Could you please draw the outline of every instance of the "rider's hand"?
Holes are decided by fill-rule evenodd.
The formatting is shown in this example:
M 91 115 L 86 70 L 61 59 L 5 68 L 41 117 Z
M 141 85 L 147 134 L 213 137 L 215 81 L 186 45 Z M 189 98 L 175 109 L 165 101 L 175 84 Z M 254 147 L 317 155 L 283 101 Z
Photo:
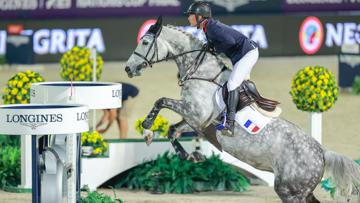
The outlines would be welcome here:
M 208 43 L 204 43 L 203 46 L 203 50 L 211 52 L 215 52 L 215 50 L 213 46 L 211 45 L 213 44 Z

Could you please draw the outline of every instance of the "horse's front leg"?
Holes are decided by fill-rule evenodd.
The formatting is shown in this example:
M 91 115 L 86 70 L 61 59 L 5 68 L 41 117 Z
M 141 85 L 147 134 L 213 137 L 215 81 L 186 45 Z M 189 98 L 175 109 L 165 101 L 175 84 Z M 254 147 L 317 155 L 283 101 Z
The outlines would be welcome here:
M 149 145 L 151 143 L 153 136 L 153 134 L 151 130 L 150 130 L 159 112 L 162 108 L 167 108 L 174 111 L 184 117 L 187 113 L 184 107 L 184 102 L 181 100 L 177 100 L 166 98 L 161 98 L 156 101 L 154 106 L 143 122 L 142 125 L 143 129 L 144 127 L 144 131 L 143 135 L 145 140 Z

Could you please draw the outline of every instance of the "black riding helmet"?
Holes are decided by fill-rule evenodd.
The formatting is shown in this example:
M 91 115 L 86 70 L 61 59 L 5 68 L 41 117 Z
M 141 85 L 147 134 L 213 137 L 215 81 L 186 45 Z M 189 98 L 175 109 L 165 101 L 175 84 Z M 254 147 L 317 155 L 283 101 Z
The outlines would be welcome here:
M 200 1 L 197 2 L 194 2 L 190 5 L 188 9 L 185 13 L 187 15 L 195 14 L 197 24 L 198 28 L 200 24 L 204 19 L 208 18 L 212 18 L 211 9 L 208 3 Z M 203 20 L 199 22 L 198 20 L 198 16 L 202 16 L 204 18 Z
M 212 16 L 211 13 L 211 9 L 208 3 L 200 1 L 199 1 L 191 4 L 188 9 L 185 13 L 187 15 L 194 14 L 198 16 L 201 16 L 205 18 L 210 18 Z

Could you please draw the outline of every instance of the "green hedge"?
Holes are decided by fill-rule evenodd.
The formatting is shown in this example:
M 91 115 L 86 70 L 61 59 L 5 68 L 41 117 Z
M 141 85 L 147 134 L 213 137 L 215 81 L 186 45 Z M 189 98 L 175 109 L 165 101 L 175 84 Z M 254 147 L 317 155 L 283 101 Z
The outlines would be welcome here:
M 210 191 L 215 190 L 222 191 L 227 190 L 240 192 L 241 191 L 245 191 L 249 185 L 249 180 L 237 170 L 233 167 L 221 161 L 218 156 L 214 155 L 204 161 L 205 162 L 195 163 L 185 160 L 180 160 L 176 154 L 170 154 L 167 152 L 161 156 L 158 156 L 157 159 L 140 165 L 130 170 L 127 176 L 111 186 L 117 188 L 124 187 L 130 189 L 140 189 L 150 191 L 156 193 L 191 193 L 201 191 Z
M 21 180 L 21 160 L 20 141 L 20 137 L 18 136 L 12 136 L 0 135 L 0 187 L 3 188 L 7 186 L 17 186 L 20 184 Z

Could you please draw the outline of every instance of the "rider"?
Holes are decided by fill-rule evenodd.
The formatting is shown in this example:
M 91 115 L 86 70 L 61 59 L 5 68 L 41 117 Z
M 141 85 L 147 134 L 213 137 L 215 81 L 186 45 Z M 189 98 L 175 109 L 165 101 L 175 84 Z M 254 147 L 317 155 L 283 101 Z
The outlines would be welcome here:
M 233 135 L 234 129 L 234 124 L 236 109 L 239 99 L 239 93 L 237 89 L 242 83 L 246 77 L 250 75 L 251 70 L 257 61 L 258 59 L 258 45 L 241 33 L 234 29 L 212 18 L 210 5 L 204 2 L 198 1 L 191 4 L 186 13 L 188 16 L 188 20 L 191 26 L 195 26 L 199 29 L 203 30 L 207 39 L 207 47 L 211 47 L 217 52 L 225 54 L 229 58 L 230 58 L 233 65 L 232 71 L 228 80 L 227 86 L 229 94 L 227 102 L 227 118 L 225 128 L 226 132 L 230 135 Z

